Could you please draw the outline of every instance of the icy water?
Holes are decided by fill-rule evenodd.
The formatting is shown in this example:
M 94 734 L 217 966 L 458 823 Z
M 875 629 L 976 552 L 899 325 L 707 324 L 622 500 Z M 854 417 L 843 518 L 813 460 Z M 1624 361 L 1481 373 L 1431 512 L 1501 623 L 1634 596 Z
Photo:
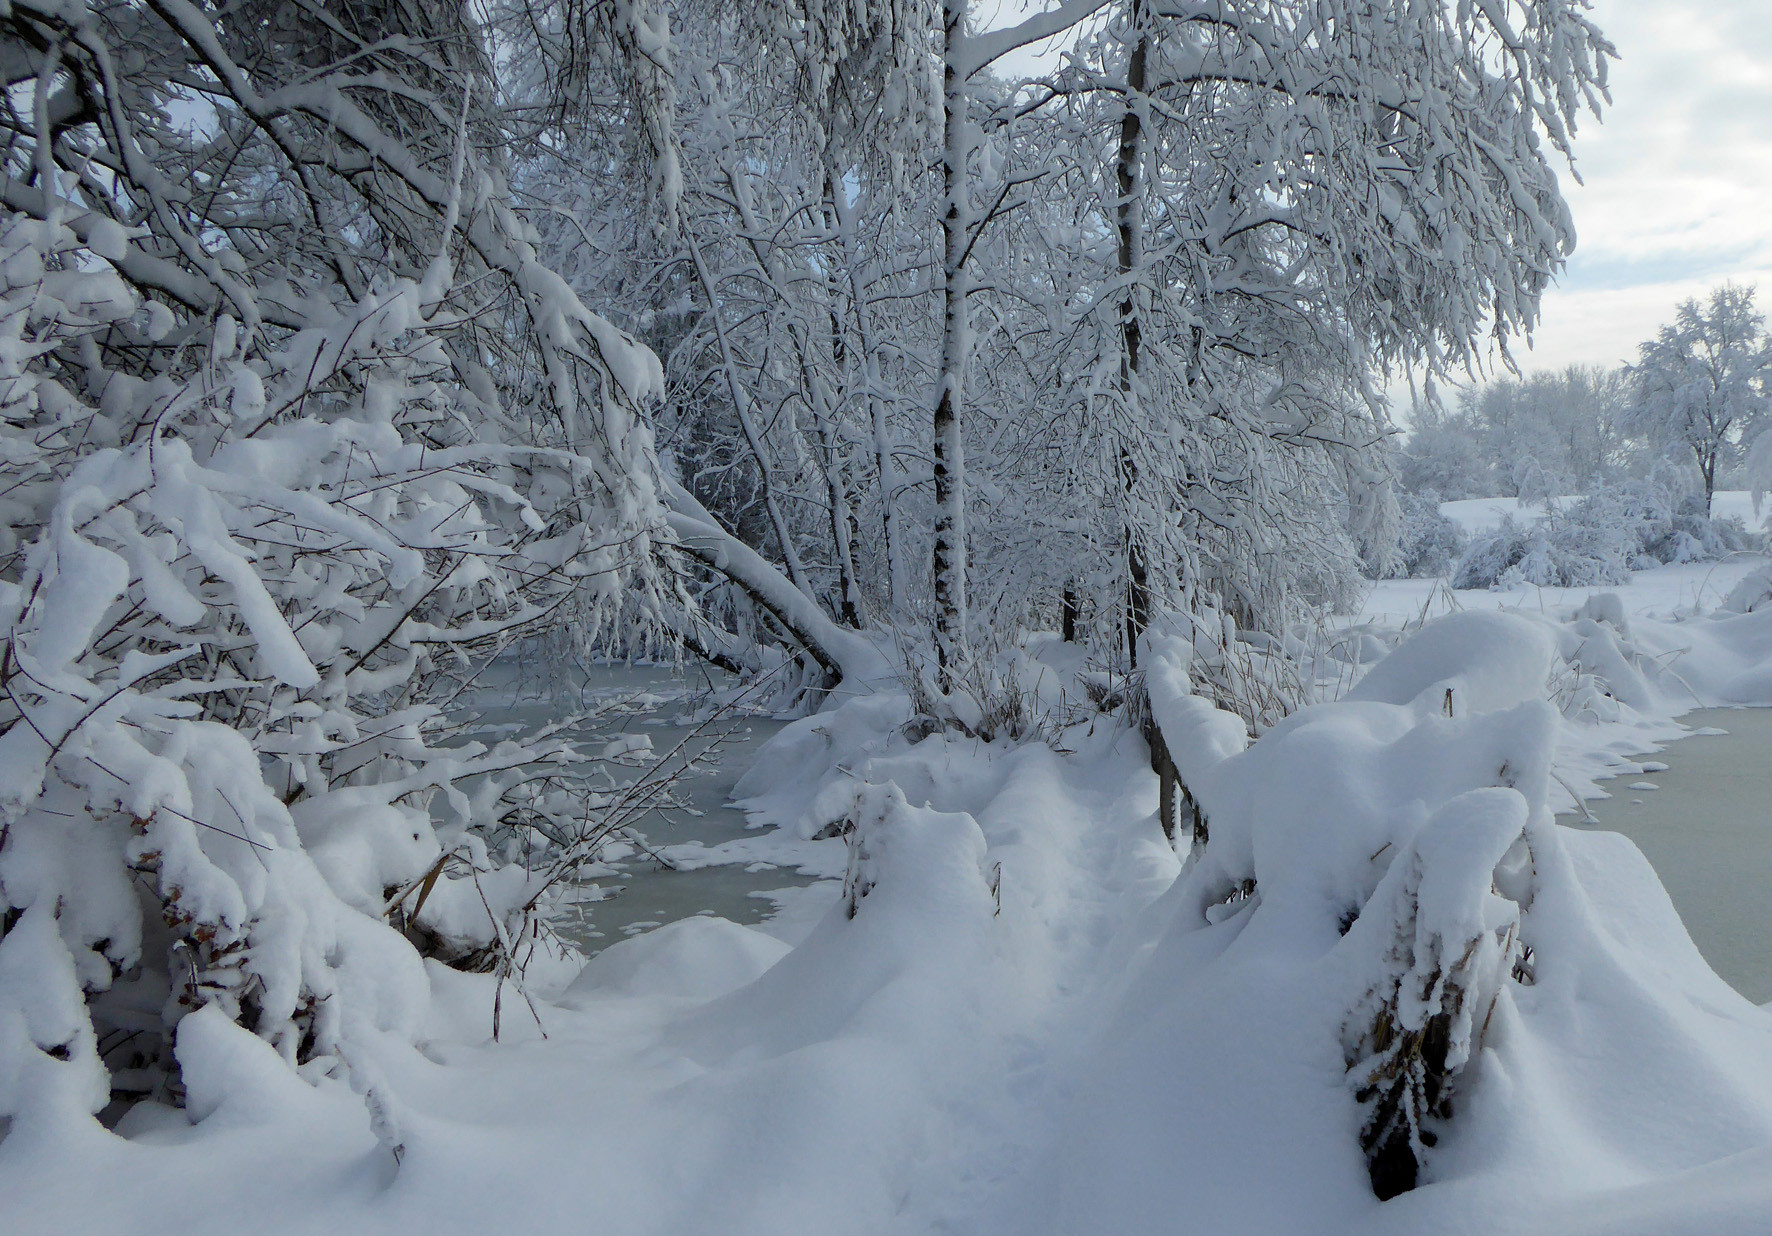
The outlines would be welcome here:
M 690 720 L 696 691 L 719 685 L 697 667 L 679 672 L 666 667 L 594 664 L 566 671 L 513 660 L 499 663 L 484 681 L 490 698 L 480 704 L 482 734 L 541 726 L 602 701 L 627 700 L 639 707 L 613 731 L 645 734 L 666 769 L 680 769 L 685 759 L 703 757 L 700 767 L 678 780 L 673 792 L 681 803 L 699 814 L 678 810 L 651 813 L 636 825 L 640 837 L 651 850 L 695 842 L 710 846 L 756 833 L 747 828 L 744 813 L 728 804 L 734 784 L 784 722 L 757 716 L 729 716 L 706 723 Z M 638 847 L 615 861 L 618 873 L 593 872 L 573 891 L 579 898 L 567 919 L 555 923 L 561 933 L 588 955 L 639 931 L 698 914 L 713 914 L 747 925 L 771 919 L 782 903 L 814 881 L 789 869 L 761 864 L 708 866 L 674 871 Z M 661 758 L 681 745 L 682 752 L 666 761 Z
M 1696 945 L 1717 973 L 1755 1004 L 1772 1003 L 1772 709 L 1716 709 L 1691 712 L 1681 719 L 1696 732 L 1676 742 L 1654 758 L 1669 765 L 1666 770 L 1618 778 L 1605 785 L 1612 797 L 1587 803 L 1599 827 L 1620 832 L 1635 842 L 1654 866 Z M 1577 815 L 1562 820 L 1576 827 L 1591 827 Z

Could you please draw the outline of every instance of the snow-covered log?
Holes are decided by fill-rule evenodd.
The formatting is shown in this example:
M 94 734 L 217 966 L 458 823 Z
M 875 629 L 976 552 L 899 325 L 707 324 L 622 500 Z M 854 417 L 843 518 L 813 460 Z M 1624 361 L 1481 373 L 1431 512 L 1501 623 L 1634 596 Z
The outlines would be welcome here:
M 666 520 L 681 549 L 736 585 L 773 618 L 828 674 L 833 685 L 841 680 L 860 685 L 880 678 L 889 671 L 880 650 L 863 634 L 838 626 L 817 604 L 756 551 L 725 530 L 679 483 L 666 479 L 663 490 L 671 508 Z

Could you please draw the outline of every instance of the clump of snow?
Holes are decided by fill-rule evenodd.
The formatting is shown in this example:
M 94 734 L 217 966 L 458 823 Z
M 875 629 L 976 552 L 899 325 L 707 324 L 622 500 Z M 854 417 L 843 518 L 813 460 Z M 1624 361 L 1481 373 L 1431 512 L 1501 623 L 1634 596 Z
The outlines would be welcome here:
M 1743 577 L 1724 599 L 1720 608 L 1733 613 L 1750 613 L 1772 603 L 1772 566 L 1767 566 Z
M 1366 673 L 1344 698 L 1402 705 L 1425 700 L 1427 708 L 1441 707 L 1447 716 L 1494 710 L 1541 697 L 1558 651 L 1550 626 L 1519 615 L 1471 611 L 1434 619 Z
M 752 983 L 789 950 L 786 945 L 765 933 L 716 917 L 697 916 L 683 919 L 610 946 L 592 959 L 565 993 L 564 1004 L 592 997 L 648 995 L 708 1000 Z
M 757 817 L 808 838 L 819 835 L 841 820 L 852 804 L 853 770 L 873 752 L 886 750 L 897 728 L 910 721 L 912 712 L 909 696 L 902 692 L 883 691 L 849 698 L 832 710 L 797 720 L 773 738 L 755 765 L 734 786 L 733 799 Z
M 176 1048 L 185 1094 L 185 1112 L 191 1123 L 210 1121 L 263 1124 L 284 1120 L 314 1102 L 313 1088 L 296 1075 L 269 1044 L 229 1020 L 219 1009 L 209 1005 L 182 1018 L 177 1029 Z
M 1213 765 L 1248 746 L 1248 732 L 1241 719 L 1213 706 L 1210 701 L 1195 693 L 1189 670 L 1197 650 L 1192 639 L 1155 630 L 1146 634 L 1144 645 L 1145 682 L 1152 719 L 1165 742 L 1184 782 L 1190 783 Z

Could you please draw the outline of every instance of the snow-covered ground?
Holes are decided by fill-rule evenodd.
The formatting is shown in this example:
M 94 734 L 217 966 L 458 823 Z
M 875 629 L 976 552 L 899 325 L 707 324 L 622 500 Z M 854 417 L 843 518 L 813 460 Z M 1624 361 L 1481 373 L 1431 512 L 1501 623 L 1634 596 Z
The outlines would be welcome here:
M 1493 531 L 1509 516 L 1519 523 L 1533 523 L 1543 517 L 1546 503 L 1522 501 L 1518 498 L 1494 497 L 1448 501 L 1441 504 L 1441 513 L 1456 523 L 1469 535 Z M 1713 495 L 1712 514 L 1714 518 L 1738 517 L 1749 530 L 1765 532 L 1772 517 L 1772 505 L 1765 505 L 1756 513 L 1750 490 L 1719 490 Z M 1564 496 L 1548 500 L 1560 507 L 1580 501 L 1578 496 Z
M 1116 1236 L 1184 1230 L 1274 1233 L 1755 1233 L 1772 1213 L 1772 1019 L 1710 974 L 1642 856 L 1623 839 L 1554 825 L 1562 780 L 1581 790 L 1678 730 L 1672 717 L 1693 702 L 1772 701 L 1772 612 L 1715 615 L 1717 600 L 1752 563 L 1650 572 L 1613 596 L 1462 594 L 1431 604 L 1426 585 L 1381 585 L 1365 616 L 1374 644 L 1451 609 L 1367 672 L 1348 699 L 1299 712 L 1244 751 L 1241 724 L 1185 690 L 1189 652 L 1171 638 L 1153 662 L 1153 709 L 1205 811 L 1210 838 L 1186 871 L 1156 823 L 1157 787 L 1142 738 L 1108 717 L 1017 747 L 940 734 L 914 743 L 903 695 L 866 696 L 788 726 L 738 788 L 792 854 L 848 876 L 769 934 L 715 918 L 692 918 L 609 947 L 565 990 L 502 998 L 501 1042 L 491 1042 L 495 981 L 431 966 L 431 1012 L 417 1047 L 384 1027 L 357 1027 L 350 1069 L 291 1071 L 264 1042 L 210 1011 L 188 1016 L 178 1035 L 188 1109 L 138 1105 L 114 1134 L 52 1102 L 0 1140 L 0 1231 L 175 1233 L 607 1233 L 638 1236 L 865 1233 Z M 1368 1182 L 1357 1077 L 1385 1056 L 1371 1025 L 1418 1025 L 1435 1008 L 1453 1008 L 1447 1061 L 1460 1058 L 1449 1116 L 1424 1115 L 1422 1186 L 1380 1203 Z
M 1689 709 L 1715 703 L 1734 705 L 1769 701 L 1758 678 L 1732 685 L 1728 670 L 1718 668 L 1704 638 L 1724 601 L 1748 578 L 1766 569 L 1769 560 L 1761 555 L 1744 554 L 1725 561 L 1669 565 L 1632 573 L 1627 585 L 1566 588 L 1521 585 L 1509 588 L 1452 590 L 1441 580 L 1421 579 L 1374 582 L 1359 611 L 1348 623 L 1351 630 L 1387 632 L 1413 629 L 1434 618 L 1457 612 L 1500 611 L 1552 621 L 1569 620 L 1595 597 L 1614 597 L 1636 640 L 1664 663 L 1663 694 L 1649 706 L 1633 708 L 1598 725 L 1565 726 L 1559 739 L 1558 769 L 1583 798 L 1603 794 L 1596 781 L 1637 771 L 1631 756 L 1649 752 L 1683 732 L 1673 718 Z M 1713 684 L 1709 693 L 1688 683 L 1682 667 L 1690 658 L 1702 663 L 1696 673 Z M 1573 809 L 1571 791 L 1559 785 L 1551 792 L 1557 811 Z
M 1628 584 L 1565 588 L 1523 585 L 1502 589 L 1451 590 L 1439 579 L 1384 580 L 1373 583 L 1357 615 L 1357 622 L 1400 627 L 1457 609 L 1503 609 L 1551 616 L 1573 611 L 1596 593 L 1616 593 L 1630 616 L 1671 619 L 1714 610 L 1744 578 L 1766 565 L 1766 558 L 1747 553 L 1727 560 L 1669 565 L 1632 573 Z
M 1448 501 L 1441 504 L 1441 513 L 1456 523 L 1469 535 L 1491 531 L 1509 517 L 1520 523 L 1534 523 L 1544 515 L 1545 503 L 1531 502 L 1511 497 L 1491 497 Z M 1568 496 L 1550 500 L 1560 506 L 1579 500 Z

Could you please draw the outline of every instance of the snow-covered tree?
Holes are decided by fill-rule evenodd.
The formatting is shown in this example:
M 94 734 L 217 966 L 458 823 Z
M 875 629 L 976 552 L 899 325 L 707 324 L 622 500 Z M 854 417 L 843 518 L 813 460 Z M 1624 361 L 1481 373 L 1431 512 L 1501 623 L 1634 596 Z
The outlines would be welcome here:
M 1399 467 L 1405 488 L 1416 491 L 1432 488 L 1450 500 L 1484 496 L 1539 497 L 1577 492 L 1644 472 L 1650 459 L 1640 440 L 1625 430 L 1630 382 L 1624 370 L 1572 365 L 1560 371 L 1502 377 L 1460 390 L 1455 401 L 1427 401 L 1415 407 Z
M 14 5 L 8 34 L 7 171 L 0 194 L 0 490 L 0 957 L 0 1117 L 176 1092 L 171 1036 L 186 1012 L 212 1005 L 296 1063 L 349 1071 L 363 1027 L 416 1034 L 428 990 L 420 954 L 508 976 L 545 943 L 543 910 L 562 856 L 581 855 L 599 827 L 596 763 L 560 731 L 492 744 L 468 740 L 450 710 L 479 663 L 503 644 L 570 619 L 583 635 L 687 604 L 674 580 L 645 405 L 664 389 L 657 358 L 584 304 L 538 255 L 504 185 L 508 150 L 522 135 L 503 112 L 484 32 L 460 5 L 356 5 L 344 21 L 299 3 L 210 10 L 174 0 L 164 4 Z
M 1719 471 L 1733 460 L 1745 437 L 1749 441 L 1767 413 L 1768 383 L 1772 380 L 1772 340 L 1768 340 L 1764 316 L 1754 307 L 1754 288 L 1726 284 L 1714 289 L 1706 302 L 1689 299 L 1678 306 L 1674 322 L 1661 328 L 1656 338 L 1641 344 L 1639 360 L 1631 369 L 1635 389 L 1628 422 L 1631 428 L 1666 451 L 1689 453 L 1696 466 L 1707 507 L 1716 488 Z
M 736 664 L 753 636 L 800 646 L 827 677 L 841 660 L 812 628 L 892 625 L 951 664 L 978 633 L 1049 623 L 1088 637 L 1102 655 L 1128 657 L 1152 608 L 1228 609 L 1244 627 L 1279 628 L 1307 604 L 1344 602 L 1396 514 L 1377 379 L 1389 364 L 1447 370 L 1524 331 L 1571 235 L 1547 152 L 1566 149 L 1577 108 L 1599 102 L 1608 47 L 1577 5 L 1532 3 L 1469 12 L 1442 4 L 1356 11 L 1303 0 L 1214 6 L 1073 0 L 992 30 L 961 4 L 729 7 L 673 0 L 650 7 L 649 29 L 669 32 L 648 63 L 669 65 L 681 232 L 641 227 L 600 205 L 629 148 L 655 158 L 646 107 L 617 108 L 519 172 L 534 221 L 584 294 L 658 348 L 673 391 L 659 423 L 688 499 L 672 514 L 711 570 L 695 640 Z M 1064 31 L 1075 44 L 1059 72 L 1021 86 L 992 76 L 1006 50 Z M 1485 50 L 1498 34 L 1516 53 L 1496 58 Z
M 1380 445 L 1387 434 L 1372 380 L 1387 363 L 1422 363 L 1435 372 L 1478 357 L 1486 336 L 1506 340 L 1530 328 L 1541 291 L 1573 237 L 1539 134 L 1565 152 L 1577 108 L 1600 101 L 1609 46 L 1576 6 L 1525 4 L 1514 11 L 1435 5 L 1354 7 L 1317 3 L 1178 4 L 1138 2 L 1117 7 L 1111 20 L 1047 86 L 1075 108 L 1075 160 L 1100 194 L 1099 218 L 1116 233 L 1110 264 L 1077 299 L 1098 322 L 1071 371 L 1099 375 L 1085 419 L 1101 422 L 1118 445 L 1104 454 L 1120 480 L 1122 594 L 1131 617 L 1152 604 L 1188 609 L 1214 596 L 1254 627 L 1280 624 L 1317 569 L 1325 580 L 1345 569 L 1309 547 L 1330 545 L 1312 517 L 1345 482 L 1383 485 Z M 1497 34 L 1518 52 L 1495 62 L 1485 48 Z

